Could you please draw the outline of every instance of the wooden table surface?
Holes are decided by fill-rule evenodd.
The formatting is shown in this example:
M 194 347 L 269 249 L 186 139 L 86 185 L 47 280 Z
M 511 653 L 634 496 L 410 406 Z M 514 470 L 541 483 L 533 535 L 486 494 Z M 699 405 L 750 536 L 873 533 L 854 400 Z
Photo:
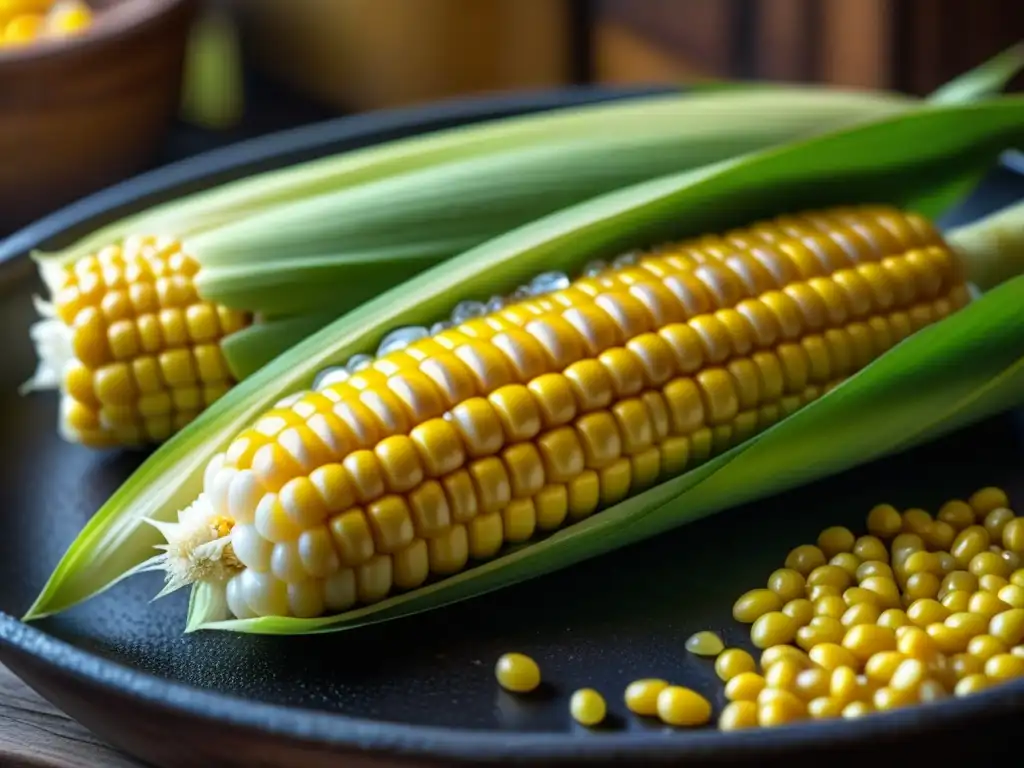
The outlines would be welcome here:
M 4 667 L 0 665 L 0 764 L 6 768 L 142 768 L 143 764 L 129 758 L 100 742 L 83 727 L 59 711 L 35 693 Z

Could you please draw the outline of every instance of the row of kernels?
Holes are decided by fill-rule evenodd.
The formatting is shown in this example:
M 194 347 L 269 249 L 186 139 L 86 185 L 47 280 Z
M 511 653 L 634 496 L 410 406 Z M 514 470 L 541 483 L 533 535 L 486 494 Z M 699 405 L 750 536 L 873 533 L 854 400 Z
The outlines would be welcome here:
M 71 323 L 79 310 L 87 306 L 102 307 L 107 312 L 118 306 L 126 306 L 136 315 L 161 309 L 185 306 L 195 299 L 193 279 L 199 269 L 199 264 L 181 251 L 178 244 L 170 242 L 145 247 L 126 258 L 119 257 L 120 250 L 115 247 L 101 250 L 94 258 L 86 257 L 64 272 L 62 286 L 55 292 L 54 303 L 58 314 L 66 323 Z M 115 312 L 111 319 L 117 319 L 121 315 Z
M 140 356 L 130 362 L 108 363 L 94 370 L 79 361 L 71 361 L 64 371 L 65 387 L 68 395 L 83 404 L 95 407 L 108 406 L 136 408 L 144 415 L 161 412 L 153 398 L 174 395 L 175 390 L 201 389 L 232 382 L 232 377 L 219 347 L 215 344 L 203 344 L 190 349 L 185 348 L 168 351 L 155 355 Z M 204 404 L 200 392 L 195 392 L 193 402 L 176 404 L 179 409 L 198 408 Z
M 415 537 L 430 539 L 447 532 L 452 523 L 468 523 L 470 548 L 474 557 L 491 557 L 503 541 L 522 541 L 532 537 L 536 529 L 551 530 L 560 526 L 566 518 L 577 519 L 593 512 L 600 504 L 610 504 L 670 471 L 680 471 L 688 462 L 705 458 L 711 453 L 712 432 L 705 430 L 707 438 L 702 445 L 695 442 L 700 435 L 667 439 L 645 451 L 593 470 L 584 468 L 584 461 L 553 478 L 531 443 L 515 445 L 501 455 L 478 460 L 437 480 L 426 480 L 404 495 L 385 494 L 386 479 L 366 451 L 353 453 L 343 463 L 320 466 L 308 478 L 300 476 L 287 481 L 277 493 L 261 494 L 254 471 L 215 466 L 207 482 L 209 499 L 216 509 L 240 523 L 231 534 L 237 541 L 236 554 L 244 565 L 263 571 L 271 567 L 272 552 L 292 548 L 313 553 L 307 558 L 316 561 L 308 575 L 319 575 L 325 567 L 320 560 L 334 561 L 324 542 L 333 541 L 338 567 L 359 565 L 377 552 L 391 553 L 410 545 Z M 512 449 L 525 449 L 529 455 L 512 455 Z M 374 499 L 363 508 L 354 504 Z
M 167 309 L 155 314 L 145 314 L 135 318 L 124 318 L 108 322 L 95 307 L 81 309 L 72 325 L 71 347 L 76 359 L 90 368 L 97 368 L 113 362 L 129 362 L 139 355 L 187 353 L 188 347 L 205 344 L 215 345 L 220 339 L 245 327 L 248 323 L 248 317 L 243 313 L 206 303 L 195 302 L 185 309 Z
M 584 410 L 576 425 L 584 439 L 590 431 L 607 432 L 604 422 L 615 417 L 627 439 L 634 434 L 638 439 L 626 442 L 625 450 L 643 450 L 654 433 L 663 433 L 670 427 L 675 434 L 691 432 L 708 419 L 719 424 L 734 419 L 741 406 L 755 406 L 759 399 L 776 393 L 779 364 L 770 353 L 763 354 L 760 367 L 737 368 L 735 374 L 723 369 L 704 370 L 693 379 L 674 379 L 665 384 L 662 393 L 647 391 L 638 399 L 618 400 L 610 413 L 588 411 L 644 389 L 643 364 L 619 355 L 612 361 L 581 361 L 560 374 L 548 374 L 526 385 L 507 385 L 485 398 L 471 398 L 455 406 L 448 414 L 450 425 L 428 422 L 414 427 L 410 437 L 395 435 L 396 440 L 417 442 L 417 434 L 456 430 L 469 455 L 486 455 L 498 451 L 506 441 L 532 439 L 544 425 L 562 423 Z M 337 402 L 331 412 L 317 411 L 308 418 L 316 436 L 338 443 L 345 452 L 407 428 L 408 421 L 398 396 L 387 394 L 398 403 L 389 405 L 382 391 L 369 390 L 359 393 L 360 400 Z M 289 422 L 275 411 L 262 417 L 253 427 L 256 432 L 271 435 Z M 232 465 L 243 468 L 247 452 L 229 450 Z M 461 447 L 448 439 L 445 454 L 458 458 Z M 433 453 L 428 442 L 420 440 L 419 453 L 428 461 Z M 235 442 L 252 441 L 249 433 L 243 433 Z M 311 394 L 293 406 L 305 405 Z M 279 454 L 272 446 L 263 452 Z M 583 445 L 601 446 L 585 439 Z M 664 375 L 657 376 L 658 383 L 664 383 Z M 322 406 L 330 399 L 324 393 Z M 264 463 L 276 467 L 276 460 Z
M 831 273 L 846 266 L 941 242 L 938 234 L 928 225 L 922 226 L 916 217 L 908 217 L 897 211 L 860 208 L 850 210 L 842 214 L 829 212 L 799 217 L 783 217 L 717 236 L 704 237 L 671 247 L 674 256 L 705 264 L 710 259 L 724 260 L 735 254 L 756 248 L 755 253 L 766 248 L 784 252 L 788 258 L 784 263 L 803 279 Z M 766 267 L 781 261 L 775 251 L 761 258 Z
M 637 362 L 633 379 L 625 357 L 619 357 L 620 366 L 609 369 L 597 361 L 581 361 L 560 374 L 545 375 L 527 385 L 510 385 L 492 394 L 491 398 L 473 398 L 458 405 L 451 413 L 451 420 L 470 453 L 483 454 L 498 449 L 507 435 L 521 440 L 534 433 L 541 425 L 573 418 L 573 413 L 600 407 L 616 397 L 642 389 L 644 366 Z M 781 370 L 783 389 L 797 392 L 807 379 L 810 362 L 796 345 L 791 355 L 759 353 L 749 371 L 742 361 L 736 361 L 731 372 L 715 368 L 699 373 L 697 379 L 674 379 L 664 386 L 664 399 L 649 391 L 642 396 L 656 426 L 668 414 L 675 434 L 693 431 L 707 418 L 720 422 L 733 420 L 739 407 L 753 403 L 757 397 L 770 397 L 778 391 Z M 316 435 L 339 445 L 339 453 L 369 444 L 408 425 L 401 400 L 390 392 L 367 390 L 358 394 L 361 400 L 336 402 L 333 411 L 317 411 L 308 417 Z M 239 468 L 246 467 L 253 451 L 229 449 L 230 463 Z M 253 426 L 256 432 L 273 435 L 273 431 L 262 427 L 267 423 L 283 426 L 287 423 L 273 412 Z M 311 397 L 322 401 L 321 408 L 330 401 L 328 389 L 323 395 L 309 394 L 292 407 L 303 407 Z M 251 430 L 239 436 L 235 444 L 252 444 Z M 413 432 L 447 428 L 421 425 Z M 264 450 L 276 456 L 281 452 L 272 447 Z M 619 403 L 618 408 L 623 411 L 632 404 Z M 448 440 L 447 448 L 459 447 Z
M 559 370 L 588 356 L 594 357 L 657 327 L 655 323 L 626 320 L 641 311 L 638 307 L 626 311 L 624 294 L 618 304 L 598 301 L 584 319 L 574 324 L 557 313 L 534 318 L 514 340 L 508 330 L 491 337 L 488 343 L 476 341 L 456 328 L 413 343 L 408 348 L 386 355 L 374 363 L 372 372 L 385 379 L 411 360 L 428 360 L 440 352 L 451 351 L 473 373 L 478 394 L 484 395 L 514 380 L 515 373 L 541 373 L 539 354 L 524 354 L 523 346 L 525 338 L 545 356 L 545 370 Z M 784 337 L 797 338 L 802 328 L 815 329 L 844 322 L 848 314 L 843 297 L 826 290 L 824 281 L 816 288 L 829 294 L 831 309 L 812 286 L 793 286 L 761 296 L 758 300 L 771 311 L 744 313 L 728 308 L 695 317 L 688 323 L 661 325 L 656 334 L 671 346 L 682 372 L 696 371 L 706 362 L 717 363 L 732 355 L 748 353 L 756 340 L 765 345 L 773 342 L 771 331 L 766 330 L 765 319 L 783 312 L 778 321 L 781 328 L 791 330 Z M 853 359 L 863 343 L 835 339 L 831 343 L 842 351 L 833 355 L 843 360 Z M 360 387 L 358 374 L 335 386 L 335 397 L 345 399 Z M 810 345 L 811 363 L 820 358 L 827 339 Z M 617 335 L 610 329 L 616 320 L 631 327 L 620 327 Z M 908 317 L 906 334 L 920 324 Z M 936 314 L 929 308 L 922 322 L 928 323 Z M 595 328 L 610 322 L 607 333 Z M 452 373 L 446 370 L 445 383 L 452 381 Z M 567 317 L 580 308 L 574 307 L 565 311 Z M 469 322 L 487 324 L 487 318 Z M 868 332 L 856 336 L 867 339 Z
M 258 555 L 270 564 L 266 571 L 246 567 L 229 582 L 227 595 L 232 613 L 239 618 L 271 615 L 309 617 L 346 610 L 358 604 L 369 604 L 380 600 L 397 590 L 413 589 L 423 584 L 430 575 L 448 575 L 463 569 L 482 540 L 496 541 L 500 546 L 502 521 L 499 515 L 493 514 L 477 518 L 468 525 L 456 524 L 432 540 L 415 539 L 410 544 L 391 554 L 377 553 L 350 567 L 339 567 L 338 558 L 331 541 L 324 536 L 310 535 L 297 546 L 265 548 L 266 542 L 254 537 L 248 526 L 233 526 L 231 546 L 240 548 L 252 559 L 256 547 L 264 548 Z M 482 541 L 486 547 L 493 549 L 495 545 Z M 243 532 L 239 537 L 234 536 L 240 528 Z

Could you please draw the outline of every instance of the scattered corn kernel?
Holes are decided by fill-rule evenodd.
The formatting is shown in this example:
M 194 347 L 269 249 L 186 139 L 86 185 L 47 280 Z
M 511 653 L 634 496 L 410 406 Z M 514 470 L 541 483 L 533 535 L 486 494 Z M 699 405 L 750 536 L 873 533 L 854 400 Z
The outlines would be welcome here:
M 754 672 L 743 672 L 728 680 L 725 687 L 725 697 L 731 701 L 755 701 L 760 693 L 766 686 L 765 678 Z
M 573 718 L 582 725 L 590 727 L 600 724 L 604 720 L 607 710 L 605 700 L 595 689 L 585 688 L 575 691 L 570 700 L 570 711 Z
M 758 618 L 751 627 L 750 637 L 752 642 L 757 648 L 762 649 L 775 645 L 792 642 L 799 627 L 793 619 L 780 611 L 773 611 Z
M 518 693 L 525 693 L 533 691 L 540 685 L 541 675 L 539 667 L 533 659 L 523 654 L 517 653 L 506 653 L 499 658 L 495 669 L 495 673 L 498 683 L 507 690 Z
M 777 595 L 784 602 L 804 597 L 806 580 L 798 571 L 786 568 L 781 568 L 772 573 L 768 580 L 768 588 Z
M 715 660 L 715 671 L 720 679 L 727 682 L 739 675 L 748 672 L 755 672 L 756 664 L 753 658 L 747 651 L 737 648 L 733 648 L 723 651 Z
M 780 611 L 784 604 L 783 599 L 769 588 L 751 590 L 742 595 L 734 604 L 732 613 L 735 620 L 743 623 L 752 624 L 760 617 L 772 611 Z
M 807 707 L 801 699 L 793 693 L 785 690 L 771 689 L 766 689 L 759 698 L 758 705 L 758 724 L 762 727 L 776 727 L 804 719 L 807 715 Z M 765 697 L 764 693 L 772 693 L 770 697 Z
M 690 689 L 681 686 L 669 685 L 660 691 L 657 698 L 657 715 L 664 723 L 674 726 L 700 726 L 709 722 L 712 714 L 712 708 L 710 702 L 698 693 Z
M 1009 507 L 1009 500 L 1005 492 L 1001 489 L 997 487 L 986 487 L 977 491 L 969 497 L 968 502 L 979 519 L 982 518 L 994 509 Z
M 668 685 L 667 681 L 654 678 L 636 680 L 628 685 L 624 694 L 624 700 L 628 709 L 636 715 L 652 717 L 658 715 L 658 696 Z
M 955 696 L 964 696 L 979 692 L 990 686 L 991 682 L 985 674 L 981 673 L 975 673 L 967 676 L 957 682 L 954 689 Z
M 809 600 L 803 598 L 799 598 L 790 601 L 782 608 L 782 612 L 792 618 L 801 627 L 807 625 L 815 616 L 815 605 Z
M 785 659 L 791 659 L 806 667 L 812 665 L 806 653 L 797 648 L 790 645 L 781 644 L 767 648 L 763 651 L 760 657 L 760 666 L 762 670 L 766 670 L 775 664 Z
M 685 647 L 690 653 L 701 656 L 718 656 L 724 649 L 724 644 L 718 635 L 709 631 L 702 631 L 694 634 L 686 640 Z
M 840 526 L 833 526 L 822 531 L 818 538 L 817 544 L 820 550 L 824 553 L 826 557 L 831 558 L 842 552 L 851 552 L 854 546 L 856 539 L 853 533 L 847 528 Z
M 902 530 L 902 519 L 899 513 L 891 504 L 879 504 L 870 511 L 867 517 L 867 527 L 870 534 L 884 540 L 894 537 Z
M 818 567 L 827 563 L 827 559 L 821 549 L 813 545 L 801 545 L 790 551 L 785 561 L 785 568 L 795 571 L 805 577 Z
M 730 731 L 756 727 L 758 723 L 758 706 L 754 700 L 733 700 L 723 708 L 718 721 L 718 728 L 723 731 Z

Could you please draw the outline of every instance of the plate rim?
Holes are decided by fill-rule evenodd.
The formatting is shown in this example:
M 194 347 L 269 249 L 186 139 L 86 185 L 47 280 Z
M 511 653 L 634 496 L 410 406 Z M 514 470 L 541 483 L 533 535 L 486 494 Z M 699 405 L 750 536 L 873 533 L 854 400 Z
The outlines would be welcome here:
M 18 657 L 56 675 L 61 682 L 77 682 L 103 693 L 130 699 L 151 708 L 162 709 L 214 726 L 221 724 L 331 750 L 361 752 L 402 758 L 467 762 L 512 760 L 529 765 L 553 760 L 592 763 L 628 758 L 727 761 L 755 756 L 760 759 L 809 750 L 833 751 L 861 745 L 867 740 L 904 739 L 952 726 L 961 728 L 1019 708 L 1024 697 L 1024 680 L 1002 685 L 964 699 L 956 698 L 888 713 L 886 717 L 801 723 L 784 728 L 728 733 L 706 728 L 566 733 L 415 725 L 257 701 L 186 685 L 92 653 L 0 611 L 0 661 L 9 661 L 13 671 L 22 665 Z M 247 168 L 263 162 L 290 164 L 287 158 L 342 142 L 376 143 L 389 132 L 425 133 L 452 124 L 465 124 L 507 115 L 543 112 L 567 107 L 686 90 L 679 86 L 574 86 L 485 96 L 462 97 L 434 103 L 341 117 L 275 132 L 208 151 L 143 173 L 87 196 L 15 232 L 0 241 L 0 266 L 95 225 L 103 216 L 127 214 L 176 189 L 211 178 L 248 176 Z M 1021 174 L 1020 154 L 1009 150 L 1000 165 Z
M 969 730 L 974 723 L 1019 710 L 1024 697 L 1024 679 L 997 686 L 965 698 L 956 697 L 855 720 L 804 721 L 783 728 L 725 732 L 713 728 L 675 729 L 667 727 L 648 731 L 545 732 L 415 725 L 257 701 L 197 688 L 148 673 L 89 652 L 0 611 L 0 660 L 12 652 L 26 655 L 52 672 L 105 694 L 123 697 L 213 726 L 223 725 L 320 748 L 413 760 L 451 760 L 460 763 L 513 761 L 523 764 L 547 763 L 553 760 L 590 764 L 627 758 L 686 760 L 713 759 L 721 764 L 754 756 L 762 760 L 795 752 L 839 751 L 894 739 L 906 741 L 946 728 Z

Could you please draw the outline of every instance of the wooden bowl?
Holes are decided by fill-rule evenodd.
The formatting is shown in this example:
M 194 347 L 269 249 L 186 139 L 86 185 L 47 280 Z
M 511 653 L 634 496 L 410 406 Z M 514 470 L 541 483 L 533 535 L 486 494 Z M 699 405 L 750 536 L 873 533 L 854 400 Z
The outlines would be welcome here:
M 92 0 L 97 15 L 92 26 L 84 34 L 64 40 L 34 42 L 23 47 L 0 49 L 0 236 L 83 195 L 141 171 L 152 160 L 178 109 L 186 39 L 199 0 Z

